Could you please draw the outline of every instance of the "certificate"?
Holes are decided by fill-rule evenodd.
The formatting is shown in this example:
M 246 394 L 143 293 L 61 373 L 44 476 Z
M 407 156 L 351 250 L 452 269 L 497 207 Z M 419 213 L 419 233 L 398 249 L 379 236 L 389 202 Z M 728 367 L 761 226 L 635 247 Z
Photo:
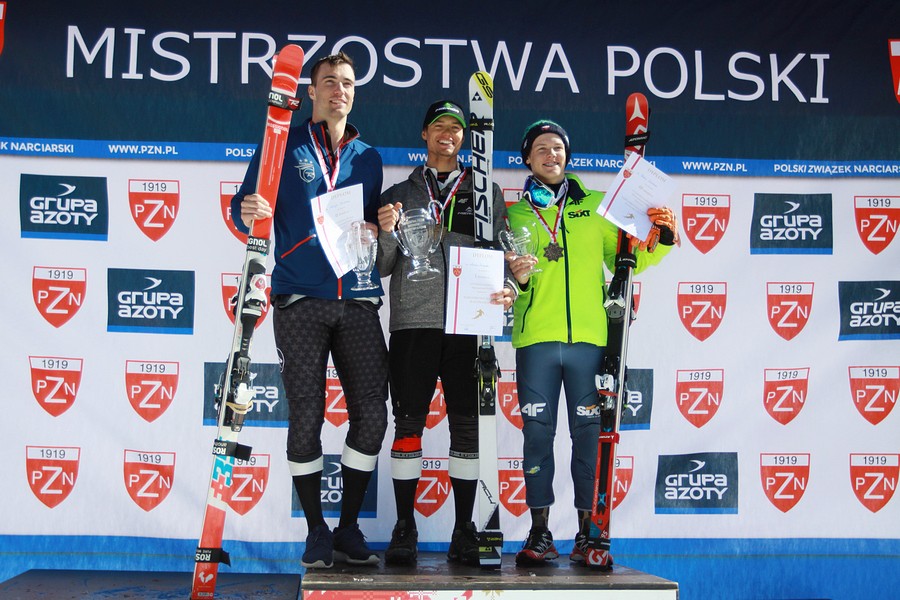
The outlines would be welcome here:
M 362 184 L 357 184 L 352 186 L 335 190 L 312 199 L 311 204 L 317 238 L 335 274 L 339 278 L 352 269 L 353 265 L 346 243 L 351 223 L 363 219 L 363 201 Z
M 664 206 L 676 191 L 676 185 L 673 179 L 652 165 L 636 152 L 632 152 L 623 167 L 615 177 L 597 211 L 597 212 L 638 240 L 647 240 L 652 224 L 646 213 L 649 208 Z
M 491 304 L 491 295 L 503 289 L 504 264 L 503 251 L 452 246 L 449 253 L 448 294 L 446 306 L 445 333 L 454 334 L 466 334 L 498 336 L 503 334 L 504 316 L 503 305 Z

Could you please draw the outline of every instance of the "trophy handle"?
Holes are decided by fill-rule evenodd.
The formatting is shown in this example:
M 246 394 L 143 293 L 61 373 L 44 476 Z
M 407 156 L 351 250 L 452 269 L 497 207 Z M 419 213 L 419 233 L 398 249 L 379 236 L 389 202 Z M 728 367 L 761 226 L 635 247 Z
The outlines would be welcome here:
M 437 218 L 435 227 L 436 231 L 433 242 L 429 250 L 429 255 L 434 252 L 440 247 L 442 240 L 444 231 L 443 224 L 443 214 L 444 210 L 441 204 L 435 200 L 430 200 L 428 208 L 433 210 L 433 213 L 437 215 Z M 435 208 L 432 209 L 433 204 Z

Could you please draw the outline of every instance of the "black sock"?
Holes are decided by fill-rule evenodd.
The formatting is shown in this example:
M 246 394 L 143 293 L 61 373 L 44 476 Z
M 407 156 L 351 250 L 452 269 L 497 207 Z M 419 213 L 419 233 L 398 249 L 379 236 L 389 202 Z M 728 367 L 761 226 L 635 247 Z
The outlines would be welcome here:
M 414 505 L 415 499 L 415 495 L 419 479 L 392 479 L 393 485 L 397 518 L 398 521 L 404 521 L 408 527 L 415 528 Z
M 367 486 L 372 474 L 372 471 L 363 471 L 352 468 L 342 464 L 343 494 L 341 508 L 341 514 L 338 527 L 345 527 L 356 523 L 364 500 Z
M 464 528 L 466 524 L 472 521 L 477 485 L 477 480 L 467 480 L 456 478 L 450 478 L 453 492 L 455 507 L 455 521 L 454 530 L 458 530 Z
M 591 511 L 587 511 L 577 510 L 578 522 L 578 532 L 585 535 L 588 535 L 590 529 L 591 519 Z
M 541 528 L 548 529 L 549 513 L 549 507 L 543 507 L 541 508 L 531 508 L 530 513 L 532 521 L 532 528 Z
M 317 472 L 305 475 L 292 477 L 293 484 L 296 491 L 307 522 L 308 530 L 311 531 L 317 526 L 325 523 L 322 513 L 321 500 L 321 481 L 322 471 Z

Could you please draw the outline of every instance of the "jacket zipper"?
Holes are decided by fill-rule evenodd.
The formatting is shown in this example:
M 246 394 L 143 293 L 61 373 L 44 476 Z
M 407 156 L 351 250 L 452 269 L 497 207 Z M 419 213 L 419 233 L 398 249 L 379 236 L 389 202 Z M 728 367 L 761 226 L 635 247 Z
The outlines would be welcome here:
M 571 344 L 573 339 L 571 311 L 570 298 L 570 289 L 569 256 L 566 233 L 565 215 L 563 215 L 560 226 L 561 230 L 563 244 L 563 255 L 565 279 L 565 299 L 566 309 L 567 335 L 568 343 Z M 565 199 L 559 209 L 564 211 L 565 205 Z

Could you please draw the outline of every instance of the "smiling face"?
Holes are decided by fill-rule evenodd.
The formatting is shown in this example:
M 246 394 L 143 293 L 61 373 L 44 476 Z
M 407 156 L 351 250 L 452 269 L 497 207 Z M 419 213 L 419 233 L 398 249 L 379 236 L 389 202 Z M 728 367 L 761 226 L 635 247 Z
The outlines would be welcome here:
M 439 118 L 422 131 L 422 138 L 425 142 L 428 153 L 428 159 L 427 164 L 440 170 L 442 165 L 446 165 L 456 168 L 457 155 L 463 143 L 465 130 L 459 120 L 449 115 L 445 115 Z
M 317 73 L 315 81 L 308 87 L 308 94 L 312 102 L 312 122 L 345 120 L 352 110 L 355 91 L 355 76 L 353 68 L 348 63 L 341 63 L 334 65 L 327 63 L 322 63 Z
M 529 154 L 525 162 L 530 169 L 533 175 L 541 181 L 548 184 L 556 184 L 562 182 L 565 177 L 566 157 L 565 146 L 561 137 L 554 133 L 540 134 L 534 141 Z

